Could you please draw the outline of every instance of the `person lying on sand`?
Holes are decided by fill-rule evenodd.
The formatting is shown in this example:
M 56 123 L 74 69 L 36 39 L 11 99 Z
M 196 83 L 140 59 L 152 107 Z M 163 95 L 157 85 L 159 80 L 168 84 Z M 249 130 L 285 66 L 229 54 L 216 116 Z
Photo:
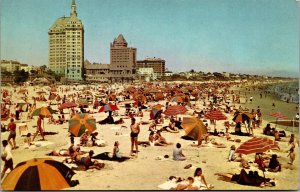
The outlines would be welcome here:
M 93 162 L 92 159 L 91 159 L 94 153 L 93 149 L 92 151 L 91 149 L 88 154 L 88 156 L 84 157 L 80 156 L 82 155 L 77 154 L 74 158 L 76 164 L 79 165 L 83 165 L 86 171 L 88 169 L 92 169 L 94 168 L 98 170 L 102 169 L 103 168 L 105 164 L 103 163 L 101 163 L 95 160 Z
M 166 131 L 173 133 L 179 133 L 179 131 L 177 127 L 175 125 L 175 120 L 172 118 L 170 121 L 168 126 L 166 127 L 165 128 Z
M 259 176 L 257 171 L 253 172 L 254 171 L 249 171 L 249 175 L 245 170 L 246 169 L 241 169 L 240 173 L 239 174 L 223 173 L 215 173 L 215 175 L 217 175 L 226 179 L 230 179 L 231 181 L 235 181 L 239 184 L 244 185 L 257 186 L 261 187 L 268 186 L 275 186 L 275 181 L 268 178 L 266 178 Z
M 176 186 L 177 187 L 171 187 L 170 190 L 199 190 L 199 188 L 198 187 L 193 185 L 194 183 L 194 178 L 190 177 L 187 178 L 187 179 L 177 183 Z
M 226 145 L 225 144 L 216 142 L 214 139 L 212 139 L 209 141 L 207 141 L 209 139 L 206 139 L 206 142 L 205 144 L 202 144 L 202 141 L 205 139 L 200 139 L 197 144 L 191 144 L 192 147 L 206 147 L 210 145 L 206 145 L 210 143 L 215 147 L 218 148 L 226 148 Z

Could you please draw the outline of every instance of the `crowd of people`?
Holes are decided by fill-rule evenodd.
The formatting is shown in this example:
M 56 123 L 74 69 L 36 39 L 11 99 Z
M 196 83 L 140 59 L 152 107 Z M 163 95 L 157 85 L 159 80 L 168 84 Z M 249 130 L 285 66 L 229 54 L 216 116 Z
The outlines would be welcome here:
M 259 130 L 268 137 L 274 137 L 274 141 L 281 142 L 286 137 L 290 137 L 288 144 L 291 148 L 287 151 L 290 165 L 293 165 L 296 157 L 295 148 L 299 144 L 294 134 L 289 135 L 284 131 L 271 128 L 271 124 L 267 124 L 262 130 L 263 120 L 263 115 L 259 106 L 248 113 L 248 118 L 239 121 L 235 120 L 225 122 L 222 128 L 217 127 L 216 119 L 207 117 L 208 112 L 215 111 L 221 111 L 228 115 L 235 117 L 246 112 L 241 108 L 234 107 L 239 101 L 239 97 L 234 96 L 231 102 L 233 105 L 229 107 L 230 99 L 227 98 L 233 93 L 229 88 L 235 83 L 229 84 L 215 84 L 211 85 L 204 85 L 209 87 L 205 95 L 199 92 L 195 93 L 193 89 L 200 89 L 202 86 L 189 88 L 184 94 L 181 90 L 185 88 L 183 84 L 175 85 L 171 87 L 166 86 L 163 100 L 166 100 L 165 106 L 155 115 L 145 122 L 136 120 L 141 119 L 145 116 L 145 112 L 151 112 L 153 105 L 147 104 L 150 102 L 154 103 L 158 101 L 156 95 L 148 93 L 143 87 L 133 88 L 135 92 L 127 90 L 118 95 L 109 90 L 103 93 L 107 96 L 103 99 L 94 98 L 93 105 L 93 109 L 97 109 L 101 106 L 109 104 L 117 106 L 127 99 L 136 99 L 137 101 L 129 105 L 125 105 L 126 109 L 124 114 L 119 114 L 113 111 L 108 111 L 108 116 L 104 119 L 97 122 L 101 125 L 108 124 L 121 125 L 125 124 L 124 119 L 130 119 L 131 122 L 129 128 L 130 152 L 128 156 L 120 152 L 120 141 L 115 141 L 111 152 L 105 152 L 98 155 L 94 155 L 94 150 L 82 151 L 80 147 L 105 147 L 106 143 L 99 143 L 99 131 L 90 132 L 87 129 L 80 137 L 78 146 L 74 144 L 74 135 L 70 133 L 71 143 L 68 149 L 53 150 L 47 155 L 60 156 L 66 157 L 63 162 L 68 163 L 73 163 L 79 166 L 83 166 L 85 170 L 94 168 L 99 170 L 103 168 L 105 164 L 94 159 L 98 157 L 111 160 L 119 160 L 123 158 L 129 159 L 138 158 L 140 150 L 139 145 L 146 146 L 159 146 L 161 147 L 171 145 L 173 148 L 172 153 L 174 161 L 187 161 L 191 158 L 184 151 L 186 146 L 182 147 L 181 143 L 177 142 L 174 144 L 166 139 L 165 135 L 172 134 L 178 136 L 183 132 L 184 128 L 182 118 L 172 115 L 166 115 L 164 112 L 171 106 L 177 105 L 185 107 L 189 113 L 190 117 L 195 117 L 204 122 L 204 133 L 196 139 L 198 147 L 204 146 L 210 144 L 218 148 L 226 148 L 225 142 L 236 142 L 239 140 L 231 137 L 249 136 L 253 138 L 255 130 Z M 58 109 L 56 115 L 52 114 L 49 116 L 39 115 L 36 124 L 36 130 L 34 134 L 28 133 L 23 143 L 29 148 L 40 134 L 42 141 L 46 141 L 43 123 L 47 117 L 49 120 L 47 124 L 62 125 L 68 122 L 74 115 L 82 113 L 96 113 L 79 104 L 78 108 L 74 107 L 70 108 L 69 119 L 62 109 Z M 6 128 L 9 132 L 8 139 L 2 141 L 3 148 L 2 159 L 5 163 L 2 173 L 2 178 L 6 171 L 13 168 L 12 155 L 11 150 L 17 149 L 16 136 L 17 125 L 15 121 L 25 118 L 21 116 L 23 108 L 20 104 L 15 104 L 15 111 Z M 243 169 L 249 169 L 251 162 L 247 160 L 242 154 L 236 154 L 236 147 L 232 144 L 227 158 L 229 162 L 240 162 L 241 170 L 240 174 L 231 175 L 232 181 L 236 181 L 241 184 L 257 186 L 261 186 L 266 184 L 257 173 L 248 173 Z M 283 168 L 282 163 L 280 163 L 276 154 L 268 155 L 261 153 L 256 153 L 253 160 L 259 169 L 265 169 L 271 172 L 280 172 Z M 189 177 L 185 180 L 178 183 L 174 190 L 183 190 L 187 189 L 196 190 L 200 189 L 201 185 L 208 189 L 212 188 L 207 184 L 201 168 L 196 169 L 194 177 Z M 74 86 L 73 88 L 76 93 L 68 94 L 71 88 L 64 89 L 60 86 L 59 91 L 66 94 L 61 95 L 58 106 L 68 102 L 75 102 L 83 97 Z M 32 121 L 33 119 L 32 113 L 36 108 L 38 102 L 46 97 L 35 98 L 33 104 L 28 105 L 28 113 L 27 120 Z M 147 141 L 140 141 L 140 133 L 146 131 L 140 128 L 145 123 L 148 127 L 149 136 Z M 181 95 L 182 101 L 171 101 L 177 95 Z M 49 98 L 58 98 L 59 95 L 50 93 Z M 203 102 L 203 107 L 196 105 L 196 100 Z M 218 142 L 210 138 L 220 138 L 224 143 Z M 254 98 L 251 96 L 249 102 L 255 103 Z M 136 98 L 132 96 L 136 93 L 140 96 Z M 117 95 L 111 100 L 112 93 Z M 113 118 L 119 115 L 119 121 Z M 192 97 L 195 102 L 195 104 L 192 104 Z M 268 181 L 272 186 L 272 181 Z M 217 89 L 223 86 L 223 89 Z M 233 127 L 234 131 L 230 132 Z M 223 176 L 226 174 L 218 174 Z M 244 127 L 246 131 L 243 132 Z

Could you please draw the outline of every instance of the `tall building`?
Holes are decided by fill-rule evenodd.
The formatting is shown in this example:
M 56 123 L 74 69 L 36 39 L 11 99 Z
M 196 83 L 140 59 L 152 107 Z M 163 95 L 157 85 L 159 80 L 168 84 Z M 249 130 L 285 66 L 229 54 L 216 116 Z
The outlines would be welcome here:
M 55 22 L 50 28 L 48 32 L 49 38 L 49 68 L 56 73 L 64 75 L 65 78 L 69 80 L 82 80 L 83 73 L 84 53 L 84 28 L 81 20 L 77 18 L 76 4 L 74 0 L 72 0 L 71 11 L 70 17 L 65 17 L 65 16 L 58 18 Z
M 134 80 L 136 73 L 136 48 L 128 47 L 126 46 L 128 45 L 122 34 L 120 34 L 113 42 L 110 46 L 110 73 L 109 80 L 111 83 L 114 82 L 124 83 L 127 82 L 131 82 Z
M 159 58 L 155 58 L 156 57 L 152 58 L 146 58 L 143 60 L 141 60 L 137 61 L 137 69 L 144 68 L 153 68 L 153 72 L 157 74 L 157 77 L 161 77 L 165 75 L 165 60 Z

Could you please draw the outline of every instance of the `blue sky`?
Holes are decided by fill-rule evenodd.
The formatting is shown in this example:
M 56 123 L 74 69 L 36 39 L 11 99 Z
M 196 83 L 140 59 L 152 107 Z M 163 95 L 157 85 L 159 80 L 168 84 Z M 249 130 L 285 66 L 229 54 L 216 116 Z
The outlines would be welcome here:
M 139 60 L 147 57 L 157 57 L 165 59 L 167 67 L 173 71 L 186 71 L 191 69 L 207 72 L 230 72 L 287 76 L 298 76 L 299 72 L 299 6 L 297 0 L 76 0 L 78 17 L 83 21 L 85 32 L 85 58 L 93 62 L 109 63 L 109 52 L 110 44 L 121 32 L 131 47 L 137 47 L 137 56 Z M 23 63 L 27 63 L 31 65 L 48 65 L 48 30 L 58 17 L 70 15 L 72 0 L 1 0 L 1 59 L 16 59 Z

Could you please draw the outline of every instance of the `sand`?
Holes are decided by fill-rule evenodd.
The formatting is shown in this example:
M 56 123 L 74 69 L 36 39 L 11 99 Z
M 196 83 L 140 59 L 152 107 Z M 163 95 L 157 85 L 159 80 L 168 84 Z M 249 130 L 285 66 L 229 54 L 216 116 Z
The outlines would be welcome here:
M 179 176 L 185 178 L 193 175 L 196 167 L 201 167 L 208 183 L 213 185 L 215 190 L 295 190 L 299 188 L 299 168 L 298 145 L 296 148 L 296 160 L 293 166 L 288 166 L 287 150 L 289 149 L 288 143 L 283 141 L 279 142 L 280 151 L 276 151 L 283 166 L 282 172 L 278 173 L 265 172 L 267 178 L 275 178 L 276 182 L 276 187 L 269 187 L 261 188 L 241 185 L 227 181 L 219 180 L 215 173 L 220 172 L 239 173 L 240 169 L 238 162 L 228 162 L 227 159 L 230 147 L 233 143 L 237 148 L 240 144 L 229 141 L 221 137 L 210 137 L 217 141 L 225 144 L 227 148 L 216 148 L 210 145 L 198 148 L 190 145 L 195 141 L 184 140 L 179 137 L 186 135 L 183 129 L 178 133 L 173 133 L 163 132 L 162 135 L 174 145 L 146 147 L 139 146 L 139 153 L 137 157 L 121 163 L 109 161 L 100 161 L 105 163 L 105 167 L 100 170 L 77 171 L 72 179 L 78 179 L 80 184 L 67 190 L 159 190 L 158 186 L 168 180 L 169 176 Z M 41 146 L 28 149 L 24 149 L 23 141 L 25 137 L 17 133 L 17 144 L 19 148 L 12 151 L 13 157 L 14 165 L 33 158 L 50 157 L 45 154 L 53 150 L 68 149 L 69 143 L 68 122 L 61 125 L 47 124 L 48 119 L 45 119 L 44 125 L 47 132 L 56 132 L 57 134 L 45 136 L 47 141 L 40 141 Z M 119 140 L 120 146 L 120 150 L 124 155 L 129 155 L 130 149 L 130 131 L 129 127 L 130 123 L 130 119 L 125 119 L 125 125 L 127 128 L 120 129 L 121 125 L 101 125 L 97 124 L 98 138 L 106 141 L 106 147 L 81 147 L 83 151 L 95 150 L 95 155 L 104 152 L 112 152 L 114 142 Z M 183 151 L 187 158 L 187 161 L 172 161 L 172 151 L 178 141 L 181 143 Z M 29 132 L 34 133 L 36 129 L 33 125 L 36 125 L 37 117 L 32 120 L 27 121 L 27 112 L 23 112 L 21 121 L 16 122 L 18 123 L 25 122 L 28 126 Z M 249 107 L 259 105 L 263 108 L 266 106 L 271 106 L 271 102 L 269 98 L 258 100 L 254 94 L 254 103 Z M 147 125 L 141 125 L 141 131 L 139 137 L 139 141 L 147 141 L 149 133 Z M 105 113 L 93 114 L 97 121 L 103 119 L 108 115 Z M 29 85 L 28 89 L 30 98 L 37 95 L 33 87 Z M 137 118 L 138 123 L 140 120 L 149 121 L 149 112 L 144 111 L 144 118 Z M 254 130 L 255 136 L 262 136 L 262 128 L 258 128 Z M 21 95 L 13 92 L 12 101 L 14 102 L 18 100 Z M 217 121 L 217 129 L 224 129 L 223 125 L 224 121 Z M 248 160 L 254 162 L 254 154 L 244 156 Z M 1 134 L 2 140 L 8 138 L 8 131 Z M 245 137 L 231 136 L 234 138 L 240 138 L 243 142 L 251 138 Z M 46 102 L 38 102 L 36 107 L 47 106 Z M 58 161 L 63 161 L 64 157 L 51 157 Z M 252 162 L 250 170 L 259 170 Z M 233 114 L 225 114 L 228 118 L 226 119 L 231 121 Z M 120 108 L 119 114 L 123 114 L 125 110 L 124 106 Z M 203 104 L 202 100 L 197 102 L 201 109 Z M 183 169 L 188 164 L 194 165 L 188 169 Z M 278 104 L 278 111 L 285 104 Z M 52 109 L 57 109 L 57 105 L 51 105 Z M 268 122 L 264 120 L 262 127 L 264 127 Z M 49 94 L 45 86 L 44 89 L 47 93 L 46 99 Z M 169 155 L 168 159 L 163 158 L 164 155 Z M 268 111 L 263 111 L 264 118 Z M 36 141 L 40 140 L 41 136 L 37 136 Z M 190 108 L 187 114 L 193 112 Z M 165 120 L 165 124 L 168 124 L 169 120 Z M 116 136 L 116 132 L 123 133 Z M 58 115 L 53 115 L 56 120 Z M 114 117 L 115 121 L 120 117 Z M 164 104 L 165 100 L 159 103 Z M 1 123 L 8 124 L 8 121 Z M 65 118 L 69 118 L 68 113 Z M 291 132 L 287 132 L 288 137 Z M 158 156 L 162 160 L 157 160 Z M 181 117 L 186 116 L 190 115 L 181 115 Z M 83 87 L 81 84 L 78 88 Z M 230 131 L 234 131 L 232 127 Z M 258 172 L 262 175 L 261 171 Z

